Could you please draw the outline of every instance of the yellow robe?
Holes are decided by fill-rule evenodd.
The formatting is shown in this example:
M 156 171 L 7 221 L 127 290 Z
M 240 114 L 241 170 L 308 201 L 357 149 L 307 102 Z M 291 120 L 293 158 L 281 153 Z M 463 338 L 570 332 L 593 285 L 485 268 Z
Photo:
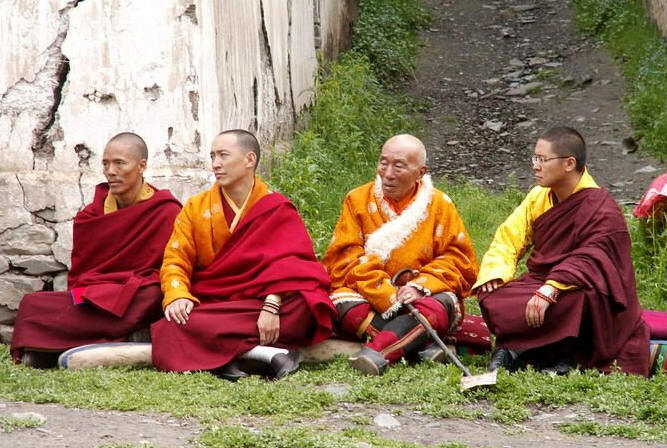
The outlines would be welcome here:
M 434 188 L 429 176 L 424 176 L 412 201 L 400 214 L 396 214 L 383 196 L 380 179 L 354 189 L 347 195 L 329 247 L 322 261 L 331 277 L 332 285 L 331 299 L 336 303 L 368 301 L 376 311 L 382 313 L 385 318 L 393 315 L 402 305 L 396 301 L 397 288 L 391 283 L 392 275 L 404 268 L 416 269 L 420 274 L 408 284 L 428 294 L 447 292 L 455 294 L 459 300 L 462 311 L 463 298 L 467 296 L 477 273 L 477 264 L 471 240 L 450 198 L 442 192 Z
M 108 193 L 105 199 L 104 204 L 104 215 L 112 213 L 118 210 L 118 203 L 115 197 L 110 193 Z M 138 197 L 135 203 L 139 203 L 149 199 L 154 195 L 155 191 L 150 185 L 144 182 L 141 189 Z
M 190 293 L 190 282 L 191 276 L 195 269 L 200 270 L 209 266 L 214 260 L 216 255 L 232 234 L 234 225 L 231 230 L 226 221 L 222 205 L 223 193 L 220 187 L 216 184 L 209 190 L 194 196 L 189 199 L 177 217 L 175 222 L 173 231 L 165 250 L 162 267 L 160 271 L 161 285 L 164 296 L 162 304 L 163 308 L 179 298 L 187 298 L 198 304 L 199 300 Z M 246 200 L 245 204 L 240 208 L 236 207 L 231 200 L 227 198 L 227 202 L 236 212 L 236 216 L 233 224 L 238 222 L 257 201 L 270 192 L 265 184 L 256 176 L 254 185 Z
M 533 229 L 533 224 L 537 218 L 554 206 L 551 193 L 551 188 L 536 186 L 530 191 L 522 202 L 496 231 L 494 238 L 488 250 L 483 257 L 478 277 L 473 289 L 478 287 L 491 280 L 501 279 L 504 284 L 513 279 L 516 272 L 517 264 L 527 250 L 533 243 L 532 235 Z M 574 193 L 585 188 L 600 188 L 586 169 L 573 192 Z M 548 279 L 546 283 L 562 290 L 574 288 L 572 286 L 562 284 Z

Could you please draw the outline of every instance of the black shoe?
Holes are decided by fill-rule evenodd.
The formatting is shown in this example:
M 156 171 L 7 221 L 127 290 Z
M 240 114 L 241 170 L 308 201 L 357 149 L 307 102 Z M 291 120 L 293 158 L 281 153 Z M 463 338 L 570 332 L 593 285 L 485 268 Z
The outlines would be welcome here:
M 380 352 L 378 352 L 368 347 L 364 347 L 362 350 L 352 357 L 348 358 L 350 365 L 357 370 L 368 375 L 381 375 L 386 368 L 387 362 Z
M 557 363 L 552 366 L 547 367 L 540 370 L 542 373 L 553 374 L 560 375 L 558 376 L 564 375 L 577 368 L 576 363 L 572 357 L 568 356 L 557 361 Z
M 239 379 L 248 377 L 250 375 L 240 368 L 238 363 L 235 359 L 222 367 L 214 371 L 215 375 L 227 380 L 234 382 L 238 381 Z
M 511 372 L 515 370 L 515 361 L 509 349 L 503 347 L 499 347 L 495 349 L 487 366 L 487 371 L 492 371 L 496 370 L 501 367 Z
M 449 360 L 444 350 L 436 343 L 433 343 L 426 348 L 418 352 L 419 359 L 423 362 L 424 361 L 430 361 L 438 363 L 445 363 L 449 361 Z
M 57 365 L 60 352 L 43 352 L 39 351 L 25 350 L 21 358 L 21 363 L 26 366 L 38 369 L 46 369 L 55 368 Z
M 302 360 L 302 356 L 300 351 L 296 349 L 290 349 L 287 354 L 280 353 L 275 355 L 271 358 L 271 365 L 275 379 L 280 379 L 297 371 Z

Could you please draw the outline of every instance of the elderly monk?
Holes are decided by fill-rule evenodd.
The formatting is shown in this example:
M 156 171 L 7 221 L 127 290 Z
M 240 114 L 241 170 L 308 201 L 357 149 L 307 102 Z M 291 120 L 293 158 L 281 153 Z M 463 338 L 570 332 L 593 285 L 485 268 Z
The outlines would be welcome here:
M 158 190 L 144 181 L 143 177 L 148 155 L 147 147 L 143 139 L 134 133 L 125 132 L 115 136 L 107 143 L 102 156 L 103 172 L 108 182 L 97 185 L 93 201 L 75 216 L 73 227 L 73 247 L 67 292 L 38 292 L 24 296 L 20 304 L 13 335 L 11 350 L 15 360 L 34 367 L 50 367 L 55 365 L 59 353 L 70 348 L 86 344 L 126 340 L 131 333 L 147 327 L 160 317 L 162 295 L 159 284 L 159 272 L 164 247 L 171 233 L 174 220 L 181 208 L 180 204 L 168 190 Z
M 353 367 L 367 374 L 378 375 L 390 364 L 423 348 L 427 342 L 426 330 L 402 306 L 411 303 L 424 315 L 440 335 L 444 336 L 453 330 L 462 320 L 464 299 L 469 293 L 477 272 L 477 265 L 472 244 L 462 221 L 449 197 L 434 187 L 427 172 L 425 147 L 419 139 L 410 135 L 396 135 L 383 145 L 375 180 L 353 190 L 346 196 L 332 241 L 323 259 L 332 281 L 331 299 L 338 308 L 340 332 L 346 336 L 370 340 L 360 352 L 348 360 Z M 445 353 L 433 343 L 419 354 L 423 359 L 442 360 Z M 410 275 L 406 278 L 399 273 L 407 269 Z
M 327 296 L 329 279 L 314 254 L 311 240 L 293 204 L 281 194 L 271 192 L 255 173 L 260 157 L 260 147 L 256 138 L 244 129 L 221 132 L 213 141 L 210 154 L 216 183 L 211 189 L 191 198 L 177 218 L 173 233 L 166 248 L 161 272 L 164 318 L 152 326 L 153 362 L 160 369 L 170 371 L 210 370 L 226 379 L 234 380 L 248 375 L 243 360 L 264 363 L 268 374 L 280 378 L 295 371 L 299 367 L 300 356 L 297 347 L 322 341 L 331 334 L 335 311 Z
M 586 146 L 583 138 L 576 130 L 566 127 L 557 127 L 549 130 L 537 140 L 532 161 L 537 185 L 498 229 L 488 251 L 484 256 L 475 289 L 478 293 L 482 311 L 489 328 L 496 336 L 496 349 L 489 364 L 490 371 L 502 367 L 512 370 L 520 364 L 530 363 L 542 370 L 559 374 L 567 373 L 578 364 L 586 368 L 596 368 L 606 372 L 615 364 L 624 372 L 647 375 L 648 363 L 648 328 L 641 318 L 630 251 L 631 244 L 623 214 L 609 193 L 599 187 L 586 169 Z M 533 249 L 527 262 L 528 272 L 513 281 L 517 263 L 531 245 Z

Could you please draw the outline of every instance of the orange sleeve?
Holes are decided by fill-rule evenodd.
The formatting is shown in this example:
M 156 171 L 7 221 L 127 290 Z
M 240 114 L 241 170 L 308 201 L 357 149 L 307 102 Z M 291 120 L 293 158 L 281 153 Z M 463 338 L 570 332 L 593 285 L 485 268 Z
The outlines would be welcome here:
M 421 267 L 419 276 L 407 284 L 431 294 L 436 294 L 442 292 L 452 292 L 460 298 L 467 297 L 470 293 L 470 289 L 476 278 L 478 267 L 472 243 L 461 218 L 452 203 L 445 203 L 443 212 L 434 213 L 436 221 L 434 240 L 434 259 Z
M 342 211 L 334 231 L 334 235 L 322 261 L 329 273 L 332 284 L 332 289 L 344 288 L 350 288 L 359 294 L 370 303 L 377 311 L 384 312 L 389 308 L 396 293 L 396 288 L 392 285 L 389 274 L 384 271 L 384 265 L 377 255 L 365 256 L 363 230 L 354 212 L 349 194 L 344 202 Z
M 161 287 L 164 294 L 162 305 L 163 309 L 177 299 L 186 298 L 196 303 L 200 302 L 190 292 L 190 279 L 193 272 L 196 256 L 196 249 L 192 216 L 196 216 L 193 203 L 188 201 L 176 218 L 173 231 L 165 249 L 162 266 L 160 271 Z

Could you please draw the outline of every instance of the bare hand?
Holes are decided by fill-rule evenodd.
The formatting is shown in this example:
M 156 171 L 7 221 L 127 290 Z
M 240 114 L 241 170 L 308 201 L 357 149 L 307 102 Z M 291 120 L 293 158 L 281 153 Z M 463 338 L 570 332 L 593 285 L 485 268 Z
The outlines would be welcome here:
M 500 279 L 493 279 L 483 284 L 477 288 L 477 292 L 482 292 L 489 293 L 495 290 L 501 286 L 502 286 L 502 280 Z
M 406 286 L 401 287 L 398 291 L 397 296 L 398 301 L 407 304 L 411 303 L 418 299 L 423 297 L 424 293 L 412 286 Z
M 543 299 L 536 295 L 533 295 L 527 304 L 525 313 L 526 321 L 527 325 L 532 328 L 537 328 L 541 326 L 544 322 L 545 313 L 550 304 L 549 302 Z
M 279 315 L 270 313 L 270 312 L 262 310 L 260 313 L 257 324 L 260 340 L 260 345 L 269 345 L 274 343 L 279 339 L 280 323 Z
M 194 302 L 186 298 L 182 298 L 176 300 L 168 305 L 165 309 L 164 312 L 167 321 L 173 321 L 181 325 L 185 325 L 188 319 L 190 313 L 194 307 Z

